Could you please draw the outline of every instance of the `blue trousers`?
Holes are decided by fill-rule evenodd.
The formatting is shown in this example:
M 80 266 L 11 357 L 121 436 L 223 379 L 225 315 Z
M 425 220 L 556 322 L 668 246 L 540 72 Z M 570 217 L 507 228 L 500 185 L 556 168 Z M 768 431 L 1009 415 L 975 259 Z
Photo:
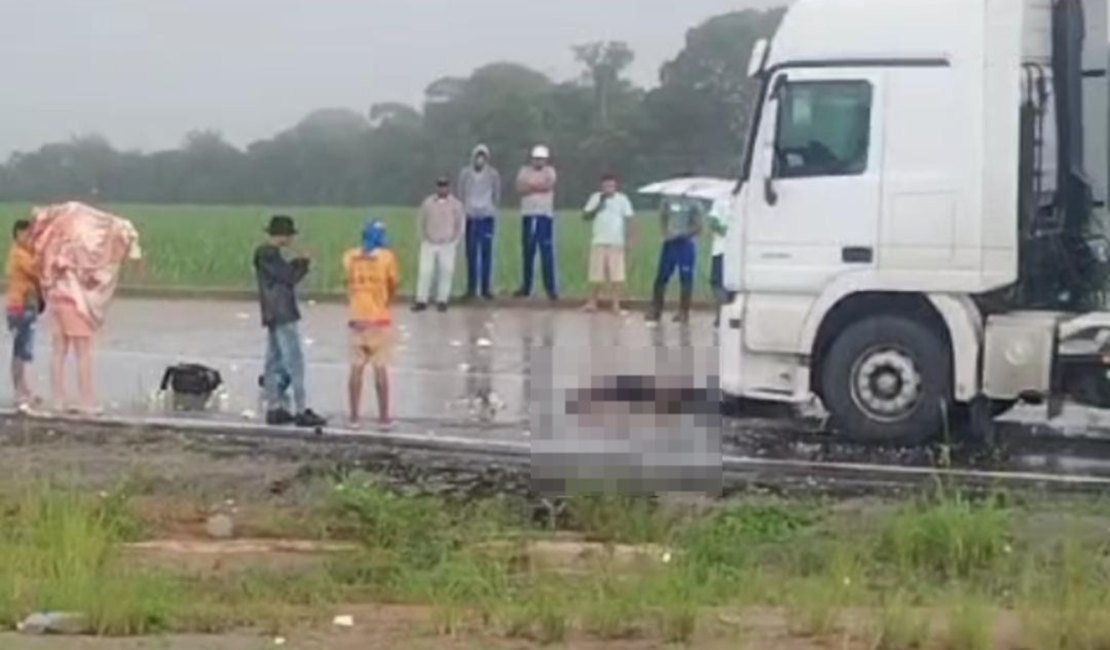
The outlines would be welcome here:
M 695 241 L 691 238 L 685 237 L 676 237 L 665 242 L 662 249 L 655 285 L 656 289 L 665 289 L 677 270 L 682 291 L 692 291 L 697 258 Z
M 465 235 L 465 249 L 467 260 L 467 288 L 466 295 L 472 297 L 480 294 L 487 297 L 492 295 L 491 287 L 493 263 L 492 259 L 495 230 L 495 219 L 491 216 L 472 216 L 467 219 Z
M 554 241 L 554 218 L 550 215 L 525 215 L 523 219 L 522 236 L 523 262 L 523 277 L 520 292 L 525 295 L 531 295 L 534 284 L 534 264 L 537 254 L 541 257 L 543 281 L 548 296 L 553 299 L 558 298 L 556 261 Z
M 294 413 L 301 413 L 306 409 L 305 364 L 298 324 L 290 323 L 267 328 L 267 343 L 263 381 L 267 404 L 270 410 L 286 403 L 282 384 L 287 380 L 292 384 Z

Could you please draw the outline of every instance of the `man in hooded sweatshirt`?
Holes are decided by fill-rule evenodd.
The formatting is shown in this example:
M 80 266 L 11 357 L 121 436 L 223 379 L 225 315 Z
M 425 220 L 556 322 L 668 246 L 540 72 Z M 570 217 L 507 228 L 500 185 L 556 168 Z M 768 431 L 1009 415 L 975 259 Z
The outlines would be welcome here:
M 490 150 L 485 144 L 479 144 L 473 151 L 470 164 L 460 171 L 457 190 L 466 210 L 465 246 L 467 261 L 467 290 L 463 300 L 472 300 L 480 294 L 484 299 L 492 299 L 493 244 L 495 233 L 495 219 L 500 205 L 502 188 L 500 174 L 490 163 Z

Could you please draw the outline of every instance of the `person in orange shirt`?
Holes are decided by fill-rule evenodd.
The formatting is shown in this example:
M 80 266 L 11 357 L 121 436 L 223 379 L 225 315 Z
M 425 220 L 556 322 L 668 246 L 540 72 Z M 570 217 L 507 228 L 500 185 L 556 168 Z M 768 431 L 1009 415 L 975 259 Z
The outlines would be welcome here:
M 342 260 L 347 280 L 350 312 L 351 367 L 349 381 L 350 423 L 358 425 L 366 365 L 373 366 L 379 412 L 379 424 L 383 429 L 392 426 L 389 404 L 389 380 L 388 369 L 395 346 L 395 333 L 391 306 L 397 296 L 400 280 L 400 272 L 395 254 L 389 249 L 386 227 L 379 221 L 373 221 L 364 228 L 362 247 L 346 252 Z
M 34 324 L 41 310 L 42 301 L 36 263 L 31 240 L 31 223 L 26 220 L 18 220 L 13 227 L 13 242 L 9 252 L 7 267 L 7 321 L 9 330 L 13 335 L 11 375 L 18 405 L 21 410 L 27 409 L 36 401 L 27 378 L 26 366 L 33 361 Z

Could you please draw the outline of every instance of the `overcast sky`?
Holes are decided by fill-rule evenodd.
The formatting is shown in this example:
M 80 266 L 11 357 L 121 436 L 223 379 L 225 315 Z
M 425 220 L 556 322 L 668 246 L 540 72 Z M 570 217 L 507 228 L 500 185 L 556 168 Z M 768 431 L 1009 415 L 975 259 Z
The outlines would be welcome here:
M 0 0 L 0 54 L 4 76 L 0 97 L 0 157 L 76 134 L 98 132 L 120 147 L 148 149 L 176 146 L 190 128 L 215 128 L 239 145 L 290 126 L 312 109 L 338 106 L 366 110 L 373 102 L 397 100 L 418 103 L 428 82 L 445 75 L 465 75 L 478 65 L 497 60 L 517 60 L 563 80 L 577 71 L 568 49 L 575 44 L 603 39 L 628 41 L 638 55 L 632 73 L 638 83 L 654 84 L 659 65 L 680 50 L 686 30 L 709 16 L 741 8 L 777 4 L 775 0 L 193 0 Z

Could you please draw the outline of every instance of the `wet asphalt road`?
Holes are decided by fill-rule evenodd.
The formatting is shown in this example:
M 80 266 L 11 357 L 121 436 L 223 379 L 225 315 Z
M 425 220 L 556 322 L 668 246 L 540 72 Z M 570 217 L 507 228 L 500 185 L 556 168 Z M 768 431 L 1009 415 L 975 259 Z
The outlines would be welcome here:
M 399 341 L 392 372 L 394 413 L 401 433 L 517 441 L 532 437 L 530 416 L 537 407 L 530 389 L 539 382 L 581 387 L 594 374 L 645 374 L 703 378 L 714 373 L 716 337 L 709 313 L 699 313 L 688 327 L 667 322 L 650 328 L 638 312 L 621 316 L 560 310 L 473 307 L 415 314 L 399 307 L 396 312 Z M 201 417 L 247 424 L 258 419 L 264 338 L 256 306 L 252 302 L 119 299 L 112 306 L 106 326 L 99 336 L 96 364 L 98 395 L 108 414 L 124 417 L 174 417 L 164 404 L 153 399 L 166 366 L 184 362 L 206 363 L 222 372 L 228 394 L 217 411 Z M 1037 430 L 1033 439 L 1016 439 L 1002 461 L 958 460 L 960 466 L 1074 474 L 1110 475 L 1110 415 L 1070 406 L 1063 418 Z M 722 440 L 726 453 L 754 458 L 792 459 L 808 462 L 861 462 L 891 466 L 932 466 L 936 461 L 933 450 L 878 450 L 836 444 L 810 422 L 749 420 L 726 421 Z M 307 358 L 310 405 L 330 418 L 332 427 L 345 427 L 348 356 L 344 305 L 304 303 L 302 330 Z M 50 323 L 40 322 L 33 375 L 38 389 L 47 389 Z M 1025 424 L 1044 423 L 1042 409 L 1026 408 L 1006 418 Z M 704 366 L 680 368 L 673 354 L 691 354 L 708 362 Z M 364 399 L 364 419 L 372 419 L 377 411 L 369 381 Z M 11 395 L 10 382 L 4 372 L 2 395 Z
M 398 422 L 473 421 L 491 435 L 518 435 L 527 427 L 530 382 L 552 371 L 549 359 L 589 363 L 599 358 L 637 360 L 661 350 L 698 349 L 711 357 L 716 338 L 708 314 L 698 314 L 686 328 L 665 321 L 661 327 L 649 327 L 639 312 L 589 314 L 565 310 L 458 307 L 443 315 L 433 311 L 415 315 L 400 306 L 396 311 L 399 344 L 393 366 L 393 405 Z M 166 414 L 163 406 L 152 399 L 167 365 L 184 362 L 204 363 L 222 372 L 228 393 L 217 417 L 245 419 L 259 411 L 258 381 L 264 352 L 264 332 L 259 323 L 257 306 L 249 302 L 117 299 L 98 338 L 96 373 L 99 401 L 110 414 Z M 345 420 L 348 358 L 344 305 L 304 303 L 301 329 L 308 365 L 309 405 L 339 423 Z M 48 385 L 49 322 L 39 324 L 34 375 L 37 389 L 45 393 Z M 364 418 L 376 413 L 369 380 L 364 401 Z M 11 395 L 10 381 L 4 376 L 4 395 Z

